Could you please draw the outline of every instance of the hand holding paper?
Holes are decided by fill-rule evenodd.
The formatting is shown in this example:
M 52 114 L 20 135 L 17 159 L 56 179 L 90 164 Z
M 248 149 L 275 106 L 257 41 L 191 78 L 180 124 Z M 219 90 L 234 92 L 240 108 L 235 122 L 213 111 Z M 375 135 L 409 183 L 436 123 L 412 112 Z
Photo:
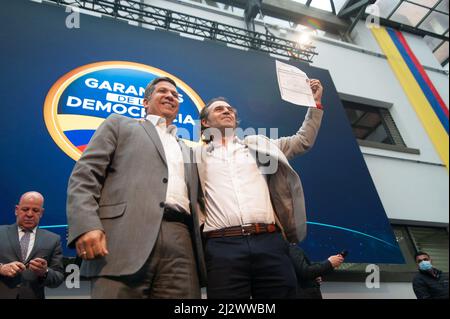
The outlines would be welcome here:
M 316 106 L 321 104 L 322 95 L 323 93 L 323 89 L 322 85 L 320 81 L 316 79 L 311 79 L 310 81 L 310 85 L 313 95 L 316 105 Z
M 276 61 L 277 78 L 278 78 L 279 87 L 282 99 L 288 102 L 298 105 L 310 107 L 316 107 L 316 104 L 320 104 L 323 90 L 319 80 L 310 80 L 304 72 L 297 68 L 288 64 L 283 63 L 279 61 Z

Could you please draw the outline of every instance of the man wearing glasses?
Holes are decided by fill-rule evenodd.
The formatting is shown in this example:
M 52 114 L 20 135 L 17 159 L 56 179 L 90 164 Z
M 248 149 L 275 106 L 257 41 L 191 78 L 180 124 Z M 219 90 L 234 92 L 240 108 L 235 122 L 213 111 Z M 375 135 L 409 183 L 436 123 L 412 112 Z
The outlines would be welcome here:
M 204 225 L 203 234 L 206 239 L 205 255 L 208 279 L 207 290 L 208 298 L 214 299 L 285 298 L 295 298 L 297 293 L 295 270 L 289 258 L 287 241 L 297 243 L 306 236 L 306 218 L 303 192 L 299 176 L 290 165 L 288 160 L 309 150 L 315 142 L 323 114 L 321 103 L 323 89 L 319 80 L 311 80 L 310 84 L 318 108 L 309 109 L 302 126 L 297 133 L 292 136 L 273 140 L 261 135 L 251 135 L 241 140 L 235 135 L 238 123 L 236 110 L 223 98 L 217 98 L 210 101 L 202 111 L 200 116 L 203 136 L 207 143 L 195 150 L 197 163 L 204 203 Z

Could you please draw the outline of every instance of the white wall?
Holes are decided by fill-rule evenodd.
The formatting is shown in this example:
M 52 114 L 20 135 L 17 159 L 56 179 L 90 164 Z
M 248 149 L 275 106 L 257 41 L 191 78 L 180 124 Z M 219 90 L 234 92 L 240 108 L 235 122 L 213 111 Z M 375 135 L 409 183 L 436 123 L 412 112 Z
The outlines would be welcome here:
M 319 55 L 315 57 L 312 65 L 329 70 L 338 91 L 338 92 L 361 97 L 387 102 L 394 105 L 390 111 L 400 131 L 404 140 L 408 147 L 421 150 L 421 155 L 415 156 L 415 160 L 437 163 L 442 163 L 418 117 L 411 105 L 399 82 L 385 58 L 371 55 L 331 44 L 329 42 L 317 41 L 316 45 Z M 444 84 L 440 84 L 440 88 L 445 93 Z M 402 156 L 392 151 L 392 156 Z M 444 96 L 448 96 L 448 88 Z
M 366 27 L 366 25 L 364 21 L 360 21 L 357 26 L 353 31 L 351 35 L 354 44 L 358 45 L 362 48 L 378 53 L 382 54 L 383 53 L 375 38 L 372 35 L 372 33 L 370 29 Z
M 391 219 L 413 221 L 421 221 L 427 223 L 442 223 L 447 224 L 449 219 L 449 198 L 448 194 L 449 188 L 449 182 L 446 168 L 427 164 L 418 164 L 410 161 L 386 158 L 365 154 L 364 157 L 370 171 L 371 175 L 388 216 Z
M 390 112 L 404 140 L 408 147 L 420 150 L 420 155 L 408 154 L 365 147 L 361 149 L 387 215 L 390 219 L 429 223 L 441 223 L 448 224 L 449 218 L 449 202 L 448 189 L 449 177 L 447 169 L 433 164 L 441 164 L 442 162 L 419 119 L 397 79 L 385 58 L 361 52 L 332 44 L 328 41 L 316 41 L 319 54 L 314 60 L 313 66 L 324 68 L 329 70 L 337 89 L 341 93 L 387 102 L 393 104 Z M 448 104 L 448 77 L 444 74 L 431 71 L 427 71 L 431 79 L 444 100 Z M 435 60 L 430 50 L 426 47 L 430 56 L 428 62 Z M 423 60 L 427 51 L 423 49 L 421 53 Z M 372 36 L 366 32 L 364 27 L 364 36 Z M 418 46 L 417 41 L 414 46 Z
M 434 55 L 433 55 L 431 50 L 425 42 L 422 37 L 404 32 L 403 33 L 404 37 L 421 64 L 425 66 L 432 67 L 438 69 L 442 69 L 442 67 Z
M 394 75 L 385 59 L 322 42 L 317 42 L 317 48 L 319 55 L 314 60 L 313 66 L 324 68 L 329 70 L 338 91 L 338 92 L 361 97 L 392 103 L 394 106 L 391 111 L 391 113 L 407 145 L 413 148 L 420 148 L 422 152 L 421 159 L 434 162 L 441 162 L 430 142 L 416 114 L 409 104 L 409 102 L 398 81 Z
M 242 28 L 246 29 L 243 13 L 244 10 L 240 9 L 236 9 L 235 14 L 226 15 L 225 13 L 218 8 L 201 4 L 199 3 L 192 2 L 192 4 L 188 3 L 181 3 L 175 0 L 144 0 L 144 4 L 145 3 L 149 5 L 158 7 L 189 15 L 214 21 L 219 21 L 220 23 L 232 25 L 236 27 Z
M 449 107 L 449 78 L 448 74 L 444 74 L 426 70 L 427 74 L 434 85 L 440 94 L 442 98 L 446 104 L 447 108 Z
M 321 288 L 322 294 L 324 299 L 416 299 L 411 283 L 398 283 L 392 282 L 388 283 L 380 282 L 380 288 L 376 288 L 370 289 L 366 287 L 365 283 L 353 282 L 323 282 Z

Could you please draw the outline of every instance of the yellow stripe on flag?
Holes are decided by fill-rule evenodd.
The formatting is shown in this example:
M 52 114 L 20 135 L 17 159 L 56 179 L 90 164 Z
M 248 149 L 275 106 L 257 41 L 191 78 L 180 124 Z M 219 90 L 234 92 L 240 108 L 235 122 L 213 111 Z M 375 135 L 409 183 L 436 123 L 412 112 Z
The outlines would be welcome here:
M 91 116 L 73 115 L 60 114 L 56 117 L 58 118 L 59 125 L 62 131 L 83 130 L 96 130 L 105 119 L 103 118 L 95 117 Z
M 387 57 L 389 63 L 406 94 L 410 102 L 422 123 L 437 151 L 441 159 L 447 168 L 447 172 L 449 168 L 449 138 L 447 133 L 441 124 L 433 109 L 403 58 L 391 38 L 389 34 L 385 28 L 372 28 L 372 32 Z

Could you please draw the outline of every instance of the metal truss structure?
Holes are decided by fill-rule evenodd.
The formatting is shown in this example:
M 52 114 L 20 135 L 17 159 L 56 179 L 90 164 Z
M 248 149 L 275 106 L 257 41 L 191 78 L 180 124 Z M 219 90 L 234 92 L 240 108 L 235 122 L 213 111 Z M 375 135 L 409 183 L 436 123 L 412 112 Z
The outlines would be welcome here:
M 318 55 L 314 46 L 301 46 L 296 42 L 280 38 L 275 36 L 269 32 L 265 33 L 256 32 L 189 15 L 150 5 L 138 1 L 128 0 L 45 0 L 59 5 L 76 7 L 93 12 L 99 13 L 103 15 L 115 18 L 134 22 L 170 31 L 172 31 L 221 42 L 242 48 L 252 49 L 277 55 L 287 57 L 309 63 L 312 63 L 314 56 Z

